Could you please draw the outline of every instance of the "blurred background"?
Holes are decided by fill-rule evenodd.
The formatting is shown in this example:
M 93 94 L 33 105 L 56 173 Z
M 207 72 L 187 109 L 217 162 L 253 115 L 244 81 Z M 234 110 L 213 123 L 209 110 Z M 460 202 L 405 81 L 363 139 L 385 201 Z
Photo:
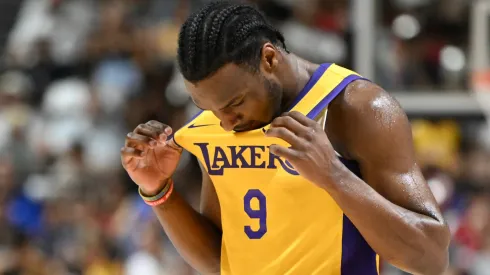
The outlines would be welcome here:
M 0 274 L 11 275 L 78 274 L 95 275 L 118 274 L 196 274 L 182 260 L 167 239 L 152 212 L 138 197 L 136 187 L 122 170 L 118 154 L 126 134 L 140 123 L 155 119 L 179 128 L 197 111 L 186 94 L 175 61 L 178 31 L 187 15 L 208 1 L 201 0 L 1 0 L 0 8 Z M 490 275 L 490 131 L 485 118 L 490 112 L 490 0 L 255 0 L 268 17 L 285 35 L 290 49 L 311 61 L 336 63 L 354 69 L 381 85 L 398 99 L 411 119 L 418 160 L 451 228 L 453 239 L 450 251 L 451 267 L 447 274 Z M 195 158 L 185 153 L 176 176 L 177 188 L 196 208 L 199 202 L 200 171 Z M 403 273 L 383 263 L 383 275 L 397 275 Z

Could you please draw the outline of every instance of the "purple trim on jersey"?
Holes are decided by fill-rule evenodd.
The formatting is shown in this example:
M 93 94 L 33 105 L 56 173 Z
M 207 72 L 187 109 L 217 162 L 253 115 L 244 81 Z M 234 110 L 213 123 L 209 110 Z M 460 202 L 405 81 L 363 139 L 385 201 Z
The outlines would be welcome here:
M 376 253 L 365 240 L 353 223 L 349 219 L 345 214 L 343 218 L 342 247 L 341 275 L 378 275 L 376 259 Z M 339 158 L 345 166 L 352 172 L 361 178 L 360 168 L 357 162 L 352 160 L 348 160 L 342 157 Z
M 314 119 L 333 99 L 345 89 L 347 85 L 356 80 L 361 79 L 365 79 L 361 77 L 362 76 L 352 74 L 346 77 L 324 98 L 308 113 L 307 117 L 311 118 L 309 119 Z
M 359 165 L 357 161 L 344 158 L 345 157 L 339 157 L 339 158 L 344 165 L 353 173 L 360 178 L 362 178 L 362 177 Z
M 325 64 L 321 64 L 319 68 L 315 71 L 307 83 L 299 93 L 296 97 L 290 108 L 287 110 L 289 111 L 295 107 L 304 97 L 311 89 L 317 82 L 325 72 L 332 64 L 330 63 L 323 63 Z
M 378 275 L 376 259 L 376 254 L 363 237 L 348 217 L 344 215 L 343 218 L 342 247 L 341 272 L 342 275 Z

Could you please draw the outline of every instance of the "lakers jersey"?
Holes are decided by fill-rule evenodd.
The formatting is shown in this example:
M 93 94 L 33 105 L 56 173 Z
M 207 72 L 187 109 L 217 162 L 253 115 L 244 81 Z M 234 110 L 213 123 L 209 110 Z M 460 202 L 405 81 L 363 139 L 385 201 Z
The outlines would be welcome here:
M 367 275 L 378 274 L 377 265 L 377 255 L 327 192 L 302 177 L 288 161 L 269 152 L 269 145 L 274 144 L 288 145 L 283 140 L 264 136 L 264 132 L 268 127 L 240 133 L 226 131 L 221 128 L 219 119 L 209 111 L 202 111 L 174 135 L 174 141 L 197 157 L 209 174 L 215 187 L 221 208 L 222 230 L 221 274 L 246 275 L 281 275 L 285 274 L 306 275 L 312 274 L 331 275 Z M 301 112 L 314 120 L 325 112 L 330 102 L 351 82 L 361 78 L 358 74 L 334 64 L 323 64 L 316 71 L 305 87 L 298 95 L 291 109 Z M 341 158 L 347 167 L 360 176 L 357 165 Z

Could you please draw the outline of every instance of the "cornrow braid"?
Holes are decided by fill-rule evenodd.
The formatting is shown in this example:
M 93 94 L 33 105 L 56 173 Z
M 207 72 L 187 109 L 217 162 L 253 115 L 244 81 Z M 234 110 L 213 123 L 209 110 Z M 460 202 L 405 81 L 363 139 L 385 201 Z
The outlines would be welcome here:
M 179 35 L 179 39 L 185 40 L 184 39 L 188 26 L 188 22 L 185 22 L 181 27 Z M 180 47 L 178 47 L 178 56 L 182 58 L 186 58 L 186 53 L 184 48 Z M 180 60 L 178 61 L 183 63 L 188 61 L 185 59 L 181 59 L 183 60 Z
M 237 47 L 239 42 L 242 41 L 246 40 L 249 34 L 250 35 L 252 30 L 255 30 L 261 27 L 262 27 L 260 23 L 256 21 L 250 21 L 252 22 L 248 22 L 248 24 L 243 25 L 241 29 L 239 29 L 235 36 L 237 38 L 233 40 L 233 44 L 232 45 L 233 47 Z
M 197 82 L 210 76 L 227 63 L 233 63 L 239 65 L 244 65 L 256 71 L 260 60 L 261 49 L 264 43 L 270 42 L 277 46 L 281 47 L 287 51 L 283 35 L 268 23 L 263 14 L 254 7 L 247 4 L 238 4 L 234 1 L 220 1 L 210 3 L 199 11 L 191 15 L 182 26 L 179 36 L 178 57 L 179 66 L 185 79 L 192 82 Z
M 229 19 L 229 17 L 242 9 L 242 6 L 231 6 L 227 8 L 226 8 L 219 13 L 212 21 L 209 33 L 206 37 L 209 39 L 205 42 L 209 42 L 204 45 L 215 45 L 216 48 L 214 50 L 215 52 L 219 52 L 219 48 L 221 43 L 218 40 L 220 32 L 223 30 L 225 20 Z
M 202 9 L 194 18 L 191 18 L 194 20 L 189 20 L 185 23 L 189 23 L 190 25 L 188 32 L 186 32 L 188 37 L 188 48 L 186 52 L 188 60 L 188 62 L 192 64 L 194 61 L 195 63 L 197 42 L 199 31 L 202 25 L 202 21 L 203 21 L 206 15 L 217 3 L 211 3 L 211 4 Z

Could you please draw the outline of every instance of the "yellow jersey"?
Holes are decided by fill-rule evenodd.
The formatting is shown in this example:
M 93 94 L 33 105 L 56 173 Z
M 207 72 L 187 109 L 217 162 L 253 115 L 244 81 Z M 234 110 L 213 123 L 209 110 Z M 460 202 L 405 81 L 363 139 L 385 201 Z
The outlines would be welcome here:
M 268 127 L 240 133 L 228 132 L 221 128 L 219 119 L 209 111 L 202 111 L 186 125 L 175 133 L 175 142 L 197 157 L 210 176 L 217 192 L 221 210 L 222 230 L 221 274 L 246 275 L 320 274 L 325 275 L 367 275 L 378 274 L 378 262 L 377 255 L 327 192 L 302 177 L 289 162 L 269 152 L 269 145 L 274 144 L 288 145 L 284 141 L 265 136 L 264 132 Z M 326 111 L 329 103 L 350 83 L 362 77 L 351 71 L 334 64 L 322 64 L 315 72 L 305 87 L 298 95 L 291 109 L 301 112 L 314 120 Z M 346 166 L 360 176 L 357 164 L 340 157 Z

